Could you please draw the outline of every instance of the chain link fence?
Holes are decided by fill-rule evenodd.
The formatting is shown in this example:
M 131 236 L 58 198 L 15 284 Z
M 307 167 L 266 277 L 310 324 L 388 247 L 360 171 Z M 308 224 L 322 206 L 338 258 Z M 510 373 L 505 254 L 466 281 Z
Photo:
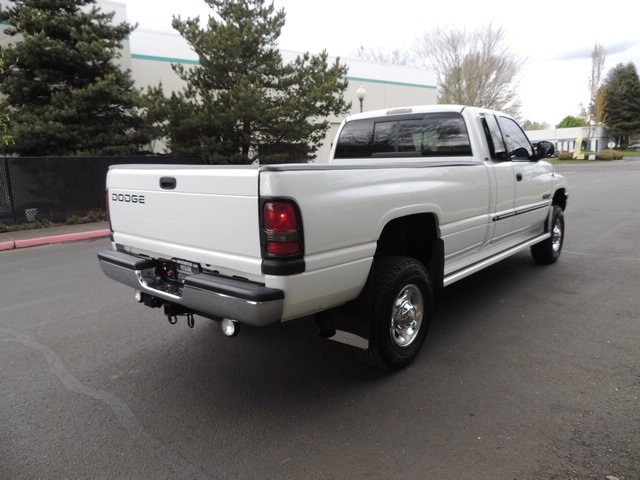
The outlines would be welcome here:
M 122 157 L 6 157 L 0 159 L 0 223 L 9 224 L 29 222 L 38 219 L 46 219 L 52 221 L 63 221 L 73 215 L 83 215 L 90 211 L 105 210 L 105 184 L 107 171 L 110 165 L 121 164 L 199 164 L 203 162 L 196 158 L 172 156 L 124 156 Z

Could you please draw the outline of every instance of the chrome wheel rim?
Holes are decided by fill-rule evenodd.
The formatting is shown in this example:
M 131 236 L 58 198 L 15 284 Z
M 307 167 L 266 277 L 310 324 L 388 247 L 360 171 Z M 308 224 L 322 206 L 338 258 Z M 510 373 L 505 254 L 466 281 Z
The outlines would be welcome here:
M 424 309 L 424 301 L 423 296 L 419 288 L 413 284 L 409 284 L 403 288 L 395 299 L 391 316 L 391 325 L 390 332 L 392 341 L 399 347 L 407 347 L 413 343 L 417 337 L 423 319 Z
M 562 231 L 561 224 L 558 218 L 554 224 L 552 235 L 552 248 L 555 253 L 559 252 L 561 247 L 562 235 Z

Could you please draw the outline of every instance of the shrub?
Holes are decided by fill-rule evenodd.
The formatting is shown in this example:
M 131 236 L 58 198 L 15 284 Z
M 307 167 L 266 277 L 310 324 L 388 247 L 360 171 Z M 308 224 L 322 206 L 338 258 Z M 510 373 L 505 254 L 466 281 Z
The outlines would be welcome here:
M 19 224 L 5 225 L 0 223 L 0 233 L 14 232 L 18 231 L 39 229 L 44 228 L 51 226 L 51 222 L 47 219 L 43 218 L 41 219 L 37 219 L 32 222 L 23 223 Z
M 73 214 L 65 218 L 65 223 L 70 224 L 80 224 L 96 222 L 101 221 L 105 221 L 107 218 L 106 212 L 99 210 L 92 210 L 82 215 Z
M 623 158 L 622 152 L 615 150 L 604 149 L 597 153 L 596 159 L 599 160 L 606 161 L 615 160 L 619 160 Z

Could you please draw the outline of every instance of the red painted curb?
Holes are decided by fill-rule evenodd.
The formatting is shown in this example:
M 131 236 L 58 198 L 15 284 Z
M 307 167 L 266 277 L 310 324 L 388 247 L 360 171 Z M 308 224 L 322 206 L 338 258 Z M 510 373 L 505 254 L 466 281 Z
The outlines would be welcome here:
M 6 244 L 10 245 L 13 244 L 13 248 L 24 248 L 49 244 L 62 243 L 99 238 L 108 237 L 110 233 L 109 229 L 102 229 L 104 230 L 99 230 L 84 232 L 52 236 L 21 240 L 17 240 L 13 242 L 5 242 L 4 244 L 0 244 L 0 250 L 9 248 L 5 247 Z
M 15 249 L 15 242 L 13 241 L 7 241 L 3 242 L 0 242 L 0 251 Z

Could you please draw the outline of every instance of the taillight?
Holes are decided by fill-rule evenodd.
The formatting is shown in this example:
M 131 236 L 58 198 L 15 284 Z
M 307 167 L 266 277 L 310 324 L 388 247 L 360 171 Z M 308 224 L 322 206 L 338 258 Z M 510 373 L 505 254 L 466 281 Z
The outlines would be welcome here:
M 265 253 L 269 256 L 287 256 L 302 254 L 300 223 L 297 209 L 294 203 L 284 200 L 276 200 L 264 202 L 262 212 L 263 232 Z
M 264 218 L 264 227 L 267 232 L 288 232 L 296 230 L 298 225 L 296 212 L 293 204 L 286 202 L 266 202 L 263 208 Z

